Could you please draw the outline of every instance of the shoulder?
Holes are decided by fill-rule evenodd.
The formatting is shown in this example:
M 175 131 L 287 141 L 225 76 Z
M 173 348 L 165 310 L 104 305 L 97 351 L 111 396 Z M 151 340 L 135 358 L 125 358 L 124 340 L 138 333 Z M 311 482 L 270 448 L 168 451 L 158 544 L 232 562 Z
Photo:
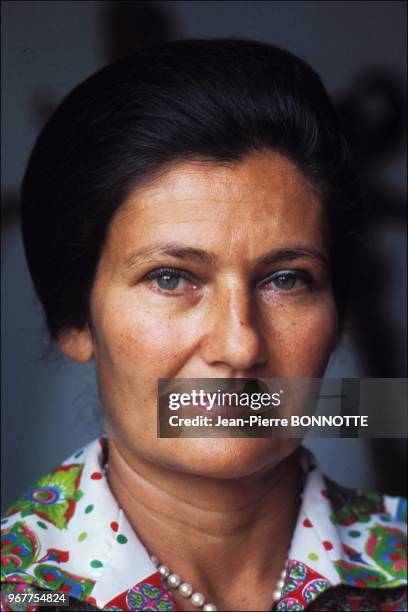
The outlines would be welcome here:
M 77 508 L 77 504 L 84 494 L 83 490 L 83 480 L 84 472 L 90 470 L 97 473 L 102 464 L 103 456 L 106 452 L 106 439 L 102 437 L 91 442 L 83 448 L 78 450 L 51 471 L 40 478 L 30 487 L 26 489 L 19 499 L 10 506 L 5 513 L 2 523 L 11 523 L 16 520 L 31 517 L 40 528 L 47 529 L 50 524 L 60 530 L 66 529 Z
M 326 477 L 325 479 L 332 512 L 330 518 L 339 535 L 342 551 L 342 558 L 337 565 L 337 569 L 345 582 L 352 586 L 358 584 L 360 575 L 369 573 L 377 587 L 391 587 L 407 584 L 407 562 L 406 558 L 407 542 L 406 522 L 407 518 L 407 498 L 386 495 L 373 491 L 351 489 L 337 484 Z
M 328 494 L 333 511 L 333 521 L 342 525 L 351 525 L 356 522 L 363 522 L 366 517 L 371 517 L 377 515 L 382 515 L 383 522 L 394 522 L 399 524 L 407 522 L 407 497 L 391 496 L 374 491 L 349 488 L 336 483 L 326 476 L 324 478 Z
M 76 570 L 78 566 L 70 564 L 74 546 L 80 534 L 78 530 L 80 516 L 84 515 L 87 495 L 86 491 L 85 474 L 99 462 L 104 443 L 102 439 L 92 442 L 78 451 L 50 472 L 37 480 L 34 485 L 28 488 L 17 501 L 13 503 L 2 518 L 1 545 L 2 567 L 1 577 L 3 588 L 10 589 L 38 588 L 57 590 L 70 588 L 72 594 L 85 602 L 93 589 L 94 581 L 89 573 Z
M 83 448 L 76 451 L 59 465 L 38 479 L 32 486 L 27 488 L 16 502 L 7 509 L 2 522 L 10 523 L 19 519 L 29 519 L 42 529 L 46 529 L 51 525 L 60 530 L 66 529 L 77 508 L 77 504 L 84 494 L 83 489 L 83 476 L 87 466 L 99 467 L 106 444 L 104 437 L 91 442 Z

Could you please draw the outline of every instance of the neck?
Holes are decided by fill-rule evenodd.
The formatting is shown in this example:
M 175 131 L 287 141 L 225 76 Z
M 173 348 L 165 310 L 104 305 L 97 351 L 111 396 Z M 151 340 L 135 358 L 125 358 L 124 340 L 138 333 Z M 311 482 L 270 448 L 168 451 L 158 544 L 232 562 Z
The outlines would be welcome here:
M 286 561 L 299 506 L 299 473 L 296 453 L 268 471 L 248 478 L 226 480 L 208 478 L 159 468 L 141 458 L 129 457 L 111 440 L 109 444 L 109 482 L 114 495 L 129 521 L 148 551 L 197 590 L 204 593 L 207 600 L 214 601 L 219 609 L 246 609 L 254 603 L 254 593 L 258 598 L 258 605 L 270 610 L 272 599 L 272 592 Z M 185 603 L 177 599 L 183 608 Z

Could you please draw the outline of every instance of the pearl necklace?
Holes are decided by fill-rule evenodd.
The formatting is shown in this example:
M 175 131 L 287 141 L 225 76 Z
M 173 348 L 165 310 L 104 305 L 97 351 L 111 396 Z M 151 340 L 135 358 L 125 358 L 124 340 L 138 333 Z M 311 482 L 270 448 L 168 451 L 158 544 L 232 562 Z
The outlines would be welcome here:
M 166 580 L 168 586 L 173 590 L 177 589 L 179 594 L 183 597 L 189 598 L 192 605 L 197 608 L 201 608 L 205 612 L 217 612 L 217 608 L 215 604 L 206 602 L 205 597 L 202 593 L 194 591 L 193 587 L 190 583 L 184 582 L 178 574 L 172 573 L 169 567 L 160 563 L 156 556 L 151 555 L 150 559 L 157 569 L 163 579 Z M 277 602 L 282 596 L 282 591 L 285 581 L 287 573 L 288 557 L 285 562 L 285 566 L 280 575 L 272 595 L 273 604 Z M 105 461 L 102 470 L 106 478 L 108 474 L 108 461 Z M 303 498 L 302 492 L 299 499 Z
M 156 557 L 152 555 L 151 560 L 157 569 L 161 576 L 173 590 L 177 589 L 178 592 L 182 597 L 189 598 L 191 603 L 195 608 L 199 608 L 206 612 L 217 612 L 217 607 L 212 603 L 206 603 L 204 595 L 200 592 L 195 592 L 191 584 L 183 581 L 179 575 L 171 572 L 170 568 L 166 565 L 162 565 Z M 284 584 L 287 573 L 287 569 L 288 559 L 286 559 L 285 568 L 281 573 L 272 596 L 273 603 L 276 603 L 281 597 Z

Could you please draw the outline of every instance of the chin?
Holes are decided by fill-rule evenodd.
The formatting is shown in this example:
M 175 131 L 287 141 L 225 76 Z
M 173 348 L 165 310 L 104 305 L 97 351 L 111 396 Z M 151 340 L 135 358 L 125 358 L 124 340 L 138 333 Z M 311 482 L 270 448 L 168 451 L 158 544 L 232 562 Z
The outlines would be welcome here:
M 301 441 L 294 438 L 204 438 L 187 438 L 172 441 L 171 457 L 172 469 L 206 477 L 225 479 L 232 479 L 249 477 L 272 469 L 293 453 Z

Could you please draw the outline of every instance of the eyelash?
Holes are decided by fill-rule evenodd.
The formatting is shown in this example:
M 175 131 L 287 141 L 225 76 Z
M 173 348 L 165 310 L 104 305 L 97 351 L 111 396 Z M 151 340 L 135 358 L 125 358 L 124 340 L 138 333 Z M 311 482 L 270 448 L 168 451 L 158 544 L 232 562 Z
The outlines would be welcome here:
M 155 280 L 166 275 L 173 276 L 173 277 L 182 278 L 194 284 L 198 284 L 197 279 L 191 274 L 184 270 L 175 268 L 159 268 L 152 271 L 145 276 L 143 280 Z
M 309 290 L 314 286 L 315 282 L 312 276 L 308 272 L 304 270 L 294 269 L 284 269 L 275 272 L 267 276 L 261 283 L 261 287 L 266 284 L 277 278 L 285 276 L 289 278 L 296 280 L 294 281 L 300 280 Z M 291 291 L 291 289 L 288 289 L 287 292 Z
M 294 279 L 295 282 L 299 280 L 305 285 L 307 289 L 311 290 L 315 284 L 313 277 L 309 273 L 304 270 L 294 269 L 285 269 L 274 272 L 257 283 L 261 288 L 280 277 L 286 276 L 286 277 Z M 200 284 L 194 275 L 182 269 L 165 267 L 167 268 L 158 268 L 148 273 L 143 279 L 145 281 L 149 281 L 156 280 L 166 275 L 179 279 L 183 279 L 191 283 L 196 286 Z M 159 287 L 159 290 L 168 295 L 172 293 L 176 294 L 176 290 L 167 290 Z M 292 288 L 288 289 L 282 289 L 282 291 L 288 293 L 292 291 Z

